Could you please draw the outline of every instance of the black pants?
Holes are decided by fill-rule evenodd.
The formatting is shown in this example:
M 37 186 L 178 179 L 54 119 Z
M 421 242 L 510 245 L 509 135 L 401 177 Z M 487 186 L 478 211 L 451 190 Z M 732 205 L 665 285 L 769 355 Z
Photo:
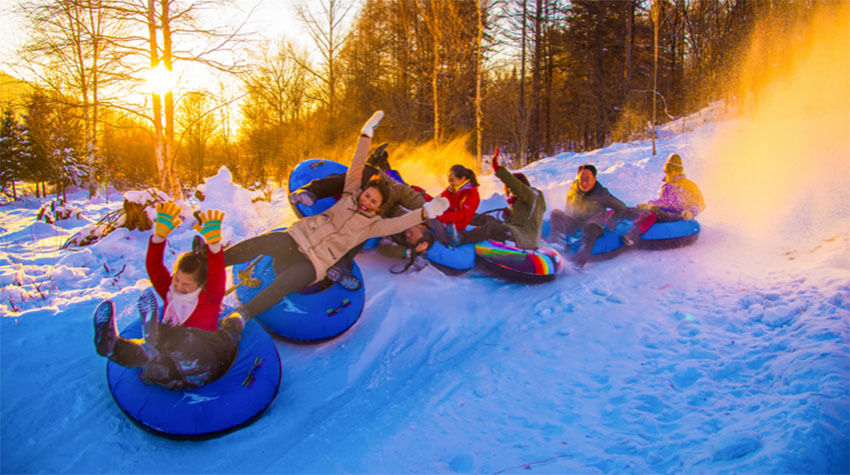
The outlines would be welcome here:
M 285 298 L 288 294 L 305 288 L 316 279 L 315 269 L 312 263 L 299 251 L 295 242 L 291 236 L 283 230 L 264 234 L 238 242 L 224 251 L 225 267 L 247 262 L 261 255 L 266 255 L 273 258 L 273 269 L 275 276 L 274 280 L 270 283 L 252 299 L 237 309 L 245 318 L 251 318 L 267 310 Z
M 198 387 L 210 383 L 224 375 L 233 363 L 237 354 L 238 342 L 241 337 L 241 329 L 226 327 L 214 332 L 195 328 L 175 327 L 153 320 L 146 332 L 150 335 L 147 339 L 127 339 L 119 336 L 109 359 L 125 367 L 144 367 L 144 377 L 149 381 L 172 390 Z
M 560 233 L 566 236 L 575 235 L 580 229 L 582 233 L 582 247 L 589 253 L 595 242 L 603 233 L 603 228 L 598 224 L 577 219 L 569 216 L 561 210 L 555 209 L 550 213 L 551 229 L 550 239 L 556 238 Z
M 317 196 L 317 200 L 324 198 L 337 196 L 342 194 L 344 190 L 345 178 L 345 174 L 330 174 L 322 178 L 314 179 L 300 189 L 308 190 Z M 369 165 L 364 165 L 363 173 L 361 179 L 361 187 L 365 187 L 368 183 L 371 177 L 379 173 L 379 170 Z
M 504 241 L 512 239 L 511 230 L 506 224 L 494 217 L 488 214 L 478 214 L 473 217 L 470 223 L 476 227 L 470 230 L 459 232 L 461 244 L 479 242 L 487 240 Z

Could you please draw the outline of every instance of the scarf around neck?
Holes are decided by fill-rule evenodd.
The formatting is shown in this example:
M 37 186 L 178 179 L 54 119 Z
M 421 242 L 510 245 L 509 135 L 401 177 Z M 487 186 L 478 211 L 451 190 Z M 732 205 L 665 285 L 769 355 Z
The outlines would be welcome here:
M 202 289 L 201 287 L 190 293 L 180 293 L 176 291 L 172 284 L 167 293 L 168 303 L 165 310 L 163 318 L 163 322 L 173 326 L 180 326 L 185 322 L 194 311 L 197 306 L 199 295 Z

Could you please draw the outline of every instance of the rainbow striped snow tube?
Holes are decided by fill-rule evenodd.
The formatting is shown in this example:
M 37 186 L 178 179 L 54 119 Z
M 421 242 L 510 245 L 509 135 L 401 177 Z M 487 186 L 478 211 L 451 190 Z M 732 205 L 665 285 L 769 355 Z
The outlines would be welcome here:
M 475 249 L 478 259 L 485 268 L 498 275 L 507 279 L 530 283 L 547 282 L 554 279 L 564 266 L 562 257 L 553 247 L 542 245 L 536 249 L 521 249 L 512 244 L 493 241 L 485 241 L 476 244 Z

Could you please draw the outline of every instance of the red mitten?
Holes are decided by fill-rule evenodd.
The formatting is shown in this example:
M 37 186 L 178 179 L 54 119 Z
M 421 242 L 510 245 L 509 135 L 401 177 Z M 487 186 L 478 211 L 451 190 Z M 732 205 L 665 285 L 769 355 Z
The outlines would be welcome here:
M 496 146 L 493 156 L 491 160 L 491 163 L 494 173 L 497 172 L 500 167 L 500 166 L 498 162 L 499 148 L 497 147 Z

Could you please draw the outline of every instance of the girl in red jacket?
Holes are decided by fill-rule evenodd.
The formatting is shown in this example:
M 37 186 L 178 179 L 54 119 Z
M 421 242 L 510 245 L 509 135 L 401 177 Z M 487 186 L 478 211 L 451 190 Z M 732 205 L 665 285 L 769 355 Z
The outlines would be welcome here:
M 173 276 L 163 264 L 163 254 L 167 235 L 181 223 L 180 215 L 181 209 L 173 202 L 157 204 L 157 216 L 147 250 L 146 268 L 154 288 L 164 302 L 162 317 L 158 319 L 156 298 L 148 288 L 140 298 L 138 306 L 141 317 L 144 337 L 140 339 L 126 339 L 118 334 L 114 317 L 114 304 L 109 300 L 102 302 L 94 313 L 95 345 L 98 353 L 125 367 L 143 367 L 145 379 L 170 389 L 179 389 L 202 386 L 217 379 L 226 373 L 235 357 L 242 326 L 228 319 L 223 320 L 220 329 L 218 320 L 226 283 L 224 260 L 221 243 L 221 221 L 225 213 L 213 209 L 200 214 L 201 225 L 195 227 L 206 239 L 206 246 L 198 239 L 194 250 L 179 256 Z
M 463 232 L 467 227 L 477 211 L 480 201 L 478 189 L 479 185 L 475 173 L 462 165 L 457 164 L 451 167 L 448 174 L 448 180 L 449 186 L 440 194 L 449 200 L 449 208 L 430 224 L 436 240 L 445 245 L 457 245 Z

